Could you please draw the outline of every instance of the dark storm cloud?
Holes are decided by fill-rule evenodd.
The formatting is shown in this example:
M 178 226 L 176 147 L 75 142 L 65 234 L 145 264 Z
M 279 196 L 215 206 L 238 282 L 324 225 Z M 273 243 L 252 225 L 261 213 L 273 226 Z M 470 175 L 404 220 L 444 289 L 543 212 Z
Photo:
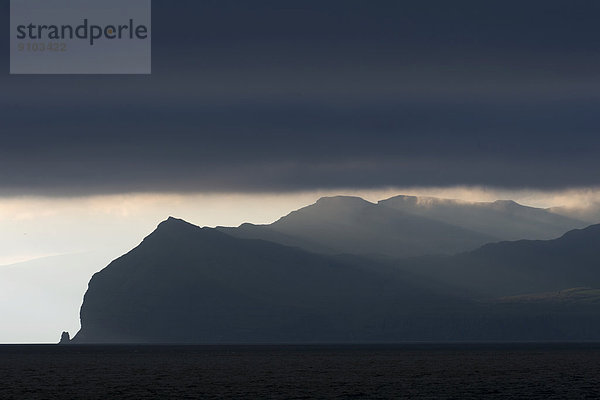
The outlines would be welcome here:
M 3 76 L 0 80 L 0 192 L 60 194 L 108 193 L 125 191 L 282 190 L 346 187 L 477 184 L 494 186 L 554 188 L 600 184 L 598 168 L 600 112 L 600 4 L 592 1 L 453 1 L 400 2 L 396 1 L 153 1 L 153 76 Z

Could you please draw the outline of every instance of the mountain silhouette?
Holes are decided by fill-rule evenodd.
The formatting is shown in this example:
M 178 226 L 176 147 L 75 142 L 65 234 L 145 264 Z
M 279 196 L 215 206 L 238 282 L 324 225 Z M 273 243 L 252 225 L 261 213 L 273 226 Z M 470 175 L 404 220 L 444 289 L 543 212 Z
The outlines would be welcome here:
M 599 256 L 600 226 L 570 232 L 557 240 L 509 242 L 487 245 L 475 251 L 454 256 L 423 257 L 398 261 L 355 256 L 328 256 L 261 240 L 236 238 L 214 229 L 198 227 L 170 217 L 132 251 L 116 260 L 92 278 L 81 309 L 81 330 L 70 343 L 353 343 L 413 341 L 594 340 L 600 339 L 600 311 L 595 290 L 580 292 L 567 302 L 527 300 L 550 291 L 600 284 L 595 261 Z
M 402 262 L 402 268 L 441 282 L 478 293 L 483 296 L 514 296 L 540 292 L 558 291 L 563 289 L 582 287 L 600 287 L 600 225 L 593 225 L 584 229 L 570 231 L 558 239 L 543 241 L 526 240 L 488 244 L 476 250 L 451 257 L 426 257 Z
M 310 251 L 327 254 L 345 254 L 378 255 L 390 257 L 404 257 L 435 253 L 451 254 L 474 248 L 494 240 L 494 237 L 423 217 L 413 215 L 371 203 L 356 197 L 331 197 L 321 199 L 312 205 L 293 212 L 270 225 L 262 226 L 245 224 L 237 228 L 218 228 L 222 231 L 237 237 L 262 239 L 299 247 Z
M 355 340 L 380 340 L 398 327 L 394 323 L 383 329 L 379 322 L 387 319 L 386 314 L 401 305 L 413 312 L 453 302 L 446 297 L 420 289 L 401 279 L 401 274 L 395 269 L 374 263 L 365 266 L 359 262 L 350 263 L 265 241 L 234 238 L 214 229 L 200 228 L 177 219 L 171 218 L 164 222 L 135 249 L 112 263 L 92 278 L 81 309 L 81 331 L 73 338 L 73 343 L 199 343 L 272 342 L 351 342 Z
M 411 257 L 436 254 L 443 255 L 455 254 L 475 249 L 487 243 L 514 239 L 548 239 L 557 237 L 572 229 L 585 226 L 581 221 L 553 214 L 545 210 L 522 206 L 512 202 L 478 203 L 465 203 L 449 200 L 400 196 L 374 204 L 360 198 L 339 196 L 321 199 L 314 204 L 293 212 L 270 225 L 258 225 L 244 224 L 237 228 L 219 227 L 221 231 L 236 237 L 262 239 L 325 254 L 377 255 L 394 258 Z

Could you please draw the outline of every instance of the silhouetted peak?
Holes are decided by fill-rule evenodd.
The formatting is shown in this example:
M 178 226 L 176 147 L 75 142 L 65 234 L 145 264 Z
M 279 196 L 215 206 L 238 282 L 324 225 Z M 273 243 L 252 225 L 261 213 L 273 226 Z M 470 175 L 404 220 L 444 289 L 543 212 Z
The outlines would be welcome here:
M 201 228 L 197 226 L 187 222 L 182 219 L 175 218 L 170 216 L 168 219 L 160 223 L 157 228 L 155 232 L 186 232 L 200 230 Z
M 160 223 L 156 229 L 148 236 L 143 241 L 147 243 L 149 241 L 155 245 L 165 240 L 169 241 L 173 240 L 180 241 L 196 240 L 200 239 L 205 240 L 223 240 L 223 238 L 230 238 L 230 236 L 215 229 L 207 227 L 203 228 L 180 219 L 172 217 L 169 217 L 168 219 Z
M 164 221 L 164 223 L 184 223 L 188 224 L 187 222 L 182 219 L 177 218 L 170 216 L 169 216 L 167 220 Z
M 197 227 L 194 225 L 189 223 L 182 219 L 179 219 L 171 216 L 166 220 L 164 221 L 159 224 L 159 228 L 164 227 L 189 226 L 192 226 Z
M 336 196 L 334 197 L 324 197 L 319 199 L 316 203 L 292 212 L 276 221 L 272 226 L 276 226 L 288 222 L 294 221 L 305 223 L 307 218 L 318 218 L 321 223 L 323 218 L 330 218 L 334 216 L 338 218 L 342 215 L 350 213 L 354 213 L 367 207 L 376 205 L 359 197 L 345 196 Z
M 318 200 L 315 205 L 320 206 L 358 206 L 373 205 L 373 204 L 359 197 L 351 196 L 336 196 L 332 197 L 323 197 Z

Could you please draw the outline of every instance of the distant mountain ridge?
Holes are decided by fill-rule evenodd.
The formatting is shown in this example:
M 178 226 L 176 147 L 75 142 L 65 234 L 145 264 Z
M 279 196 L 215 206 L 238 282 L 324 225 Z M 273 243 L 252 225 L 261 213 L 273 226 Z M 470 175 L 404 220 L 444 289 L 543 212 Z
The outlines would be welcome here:
M 572 229 L 587 226 L 584 222 L 552 213 L 546 210 L 523 206 L 511 201 L 499 201 L 491 203 L 467 203 L 454 200 L 400 196 L 381 201 L 375 204 L 356 197 L 339 196 L 321 199 L 314 204 L 293 212 L 269 225 L 257 225 L 245 224 L 235 228 L 218 227 L 220 231 L 241 238 L 263 239 L 319 253 L 329 254 L 379 255 L 384 257 L 399 258 L 437 254 L 446 255 L 455 254 L 475 249 L 487 243 L 507 240 L 530 239 L 549 239 L 557 237 Z
M 556 239 L 550 240 L 525 240 L 487 244 L 478 249 L 451 257 L 439 258 L 425 258 L 409 260 L 400 263 L 405 270 L 414 272 L 432 279 L 489 297 L 498 296 L 513 296 L 562 290 L 567 288 L 588 287 L 600 288 L 600 225 L 593 225 L 583 229 L 573 230 Z
M 474 231 L 483 233 L 494 237 L 500 241 L 527 239 L 545 240 L 557 238 L 572 229 L 581 228 L 590 225 L 585 222 L 557 214 L 548 210 L 521 205 L 511 200 L 499 200 L 492 202 L 468 202 L 430 197 L 398 196 L 389 199 L 380 201 L 379 204 L 416 215 L 420 215 Z

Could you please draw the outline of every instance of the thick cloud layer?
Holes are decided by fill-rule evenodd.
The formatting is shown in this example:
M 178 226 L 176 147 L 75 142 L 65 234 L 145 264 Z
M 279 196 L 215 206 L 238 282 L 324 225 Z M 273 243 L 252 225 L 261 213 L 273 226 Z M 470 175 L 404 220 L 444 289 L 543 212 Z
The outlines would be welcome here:
M 423 1 L 419 2 L 326 0 L 284 1 L 153 1 L 153 75 L 149 77 L 121 76 L 0 76 L 0 193 L 80 194 L 137 191 L 283 191 L 301 189 L 351 187 L 481 185 L 512 187 L 557 188 L 600 185 L 597 156 L 600 152 L 600 28 L 600 3 L 593 1 Z M 2 4 L 2 25 L 8 25 L 8 5 Z

